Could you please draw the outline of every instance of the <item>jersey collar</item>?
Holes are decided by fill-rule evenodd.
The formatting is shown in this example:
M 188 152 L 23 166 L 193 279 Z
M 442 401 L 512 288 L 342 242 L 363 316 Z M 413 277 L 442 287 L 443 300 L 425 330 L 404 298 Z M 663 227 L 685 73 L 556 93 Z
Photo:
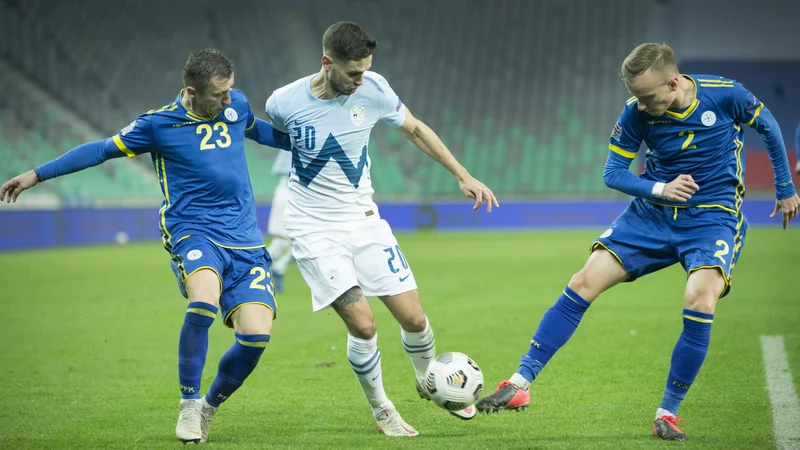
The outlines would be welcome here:
M 202 116 L 195 114 L 190 111 L 182 104 L 181 100 L 184 93 L 186 90 L 184 87 L 179 93 L 176 99 L 176 103 L 178 106 L 179 110 L 192 120 L 199 121 L 206 121 L 213 120 L 215 117 L 206 116 Z
M 684 120 L 690 116 L 697 108 L 699 104 L 698 95 L 698 86 L 696 82 L 690 75 L 682 74 L 682 76 L 688 79 L 693 83 L 695 88 L 694 97 L 692 101 L 688 107 L 682 112 L 676 112 L 667 110 L 664 114 L 670 117 L 680 120 Z

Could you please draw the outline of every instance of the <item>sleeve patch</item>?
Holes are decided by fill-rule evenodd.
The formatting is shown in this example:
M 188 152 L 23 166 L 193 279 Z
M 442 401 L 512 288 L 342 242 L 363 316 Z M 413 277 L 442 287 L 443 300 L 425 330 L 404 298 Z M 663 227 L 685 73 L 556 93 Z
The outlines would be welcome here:
M 619 142 L 621 140 L 622 128 L 619 123 L 616 123 L 613 129 L 611 134 L 611 138 L 612 138 Z

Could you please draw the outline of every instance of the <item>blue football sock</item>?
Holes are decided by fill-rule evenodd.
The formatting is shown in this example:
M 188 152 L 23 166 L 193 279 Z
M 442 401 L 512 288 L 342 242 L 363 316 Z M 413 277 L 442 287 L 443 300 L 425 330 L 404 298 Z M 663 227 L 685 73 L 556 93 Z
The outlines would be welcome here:
M 233 345 L 223 356 L 220 361 L 217 375 L 205 397 L 206 402 L 212 406 L 217 407 L 226 400 L 240 387 L 256 366 L 270 339 L 270 335 L 263 334 L 246 335 L 235 333 L 236 341 Z
M 710 333 L 714 315 L 683 309 L 683 320 L 684 328 L 673 350 L 669 374 L 662 402 L 660 407 L 676 415 L 678 408 L 685 397 L 688 390 L 694 381 L 702 365 L 708 350 L 710 339 Z
M 517 372 L 525 378 L 528 382 L 532 382 L 558 349 L 562 347 L 572 335 L 590 304 L 567 286 L 557 301 L 544 315 L 532 339 L 528 353 L 521 358 L 520 366 Z
M 188 305 L 179 339 L 178 372 L 182 399 L 199 399 L 202 373 L 206 358 L 208 346 L 208 335 L 209 329 L 215 318 L 218 308 L 210 304 L 202 302 L 193 302 Z

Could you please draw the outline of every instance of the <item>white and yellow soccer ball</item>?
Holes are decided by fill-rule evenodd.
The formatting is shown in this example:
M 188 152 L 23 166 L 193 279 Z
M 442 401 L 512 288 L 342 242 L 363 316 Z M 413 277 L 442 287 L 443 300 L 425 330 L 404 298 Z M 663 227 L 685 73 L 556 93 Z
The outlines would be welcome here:
M 466 408 L 475 403 L 483 389 L 484 380 L 482 371 L 476 363 L 465 354 L 456 352 L 448 352 L 440 355 L 431 361 L 427 369 L 425 378 L 426 388 L 432 402 L 448 411 L 456 411 Z

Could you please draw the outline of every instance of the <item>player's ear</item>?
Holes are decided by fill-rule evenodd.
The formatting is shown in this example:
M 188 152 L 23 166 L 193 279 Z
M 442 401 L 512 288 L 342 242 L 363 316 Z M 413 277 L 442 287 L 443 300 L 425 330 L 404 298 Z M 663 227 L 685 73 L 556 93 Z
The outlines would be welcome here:
M 322 60 L 322 64 L 326 69 L 330 68 L 328 67 L 333 64 L 333 60 L 330 56 L 326 55 L 323 55 Z
M 187 86 L 189 87 L 186 87 L 186 91 L 189 96 L 195 96 L 196 94 L 197 93 L 195 88 L 191 86 Z

